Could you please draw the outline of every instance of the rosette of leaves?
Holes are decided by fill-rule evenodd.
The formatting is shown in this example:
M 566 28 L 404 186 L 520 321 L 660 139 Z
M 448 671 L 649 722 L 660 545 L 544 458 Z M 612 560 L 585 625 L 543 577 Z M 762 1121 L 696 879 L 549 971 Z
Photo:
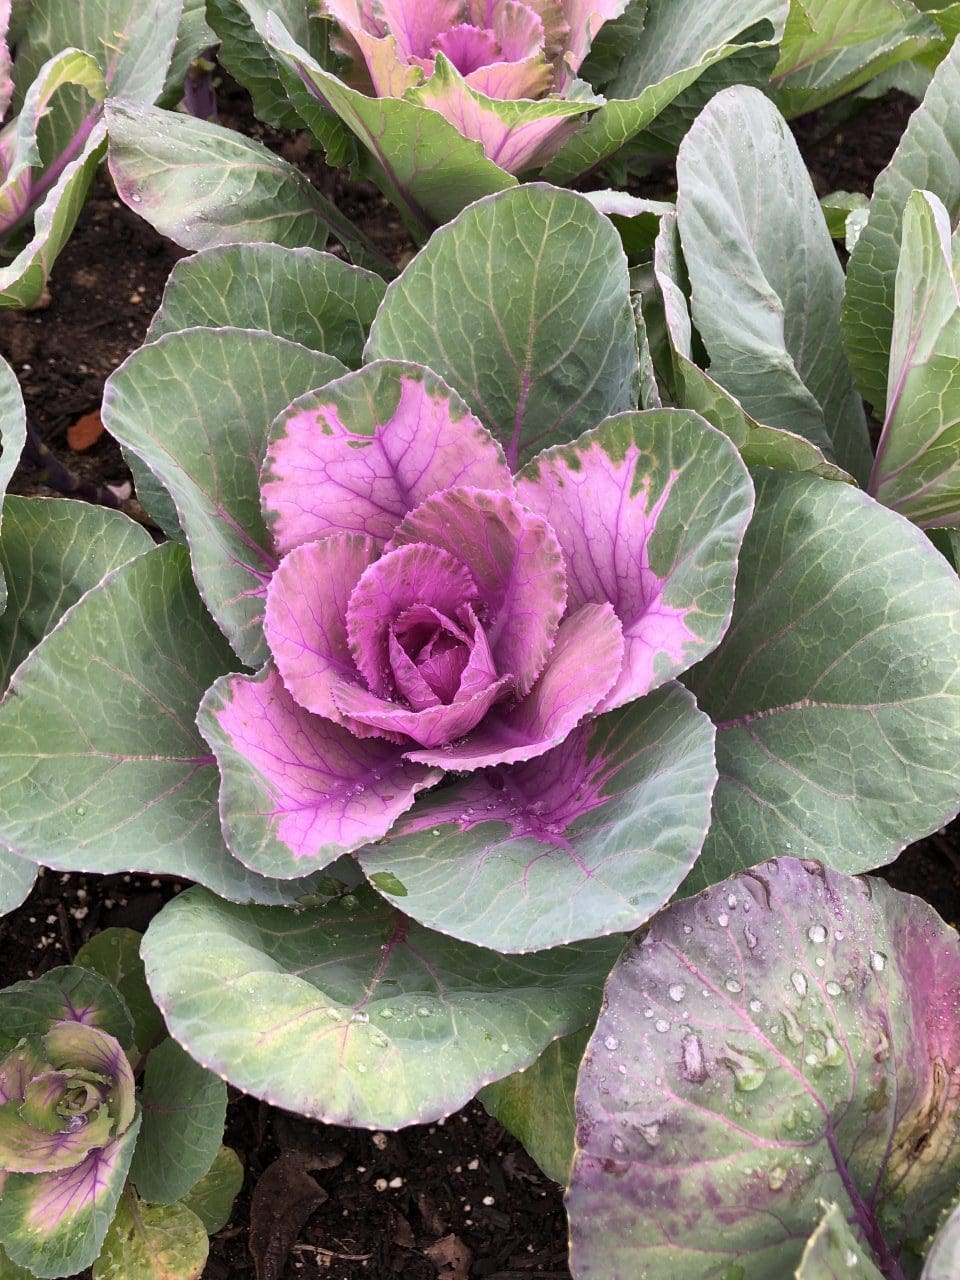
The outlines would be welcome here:
M 239 1184 L 236 1156 L 220 1149 L 226 1102 L 225 1085 L 191 1060 L 168 1037 L 146 987 L 138 954 L 139 936 L 124 930 L 107 930 L 80 951 L 77 966 L 62 967 L 0 991 L 0 1274 L 46 1277 L 70 1276 L 90 1265 L 97 1280 L 123 1278 L 196 1280 L 204 1269 L 208 1232 L 222 1227 Z M 123 995 L 101 973 L 106 971 L 121 984 Z
M 146 343 L 110 380 L 103 412 L 134 463 L 140 496 L 171 538 L 164 546 L 118 548 L 111 567 L 23 652 L 0 710 L 0 838 L 15 859 L 65 868 L 171 873 L 200 883 L 163 909 L 143 943 L 151 989 L 179 1043 L 224 1077 L 292 1110 L 357 1125 L 395 1126 L 445 1114 L 595 1016 L 601 983 L 626 933 L 687 887 L 713 883 L 773 849 L 789 848 L 848 871 L 886 862 L 957 809 L 960 584 L 921 532 L 845 481 L 825 455 L 764 436 L 751 486 L 731 439 L 689 408 L 638 411 L 640 365 L 627 262 L 613 225 L 580 195 L 531 183 L 478 201 L 435 236 L 389 288 L 377 277 L 313 251 L 271 245 L 215 247 L 177 265 Z M 6 505 L 10 568 L 41 555 L 58 592 L 61 529 L 10 540 L 28 513 Z M 107 547 L 127 528 L 121 516 L 101 539 Z

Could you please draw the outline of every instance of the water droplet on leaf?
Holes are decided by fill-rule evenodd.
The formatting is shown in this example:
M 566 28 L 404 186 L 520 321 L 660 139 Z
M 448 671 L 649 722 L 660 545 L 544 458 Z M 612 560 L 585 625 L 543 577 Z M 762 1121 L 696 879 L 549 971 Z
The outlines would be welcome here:
M 794 971 L 791 976 L 791 982 L 794 989 L 801 998 L 805 997 L 807 990 L 807 981 L 805 975 L 799 971 Z
M 815 924 L 808 929 L 808 937 L 811 942 L 815 944 L 822 944 L 826 939 L 827 933 L 825 928 L 821 925 Z
M 685 994 L 685 988 L 683 984 L 679 983 L 673 983 L 668 989 L 668 994 L 671 1000 L 677 1003 L 681 1002 Z

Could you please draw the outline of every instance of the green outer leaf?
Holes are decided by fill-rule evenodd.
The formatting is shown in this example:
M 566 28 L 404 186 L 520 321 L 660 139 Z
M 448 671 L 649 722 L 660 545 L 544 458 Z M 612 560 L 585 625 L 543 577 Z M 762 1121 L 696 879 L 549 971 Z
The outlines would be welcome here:
M 448 1115 L 475 1094 L 480 1086 L 532 1063 L 552 1039 L 581 1027 L 595 1012 L 601 982 L 622 944 L 617 937 L 525 956 L 506 957 L 429 932 L 400 914 L 367 889 L 302 913 L 232 906 L 199 889 L 191 889 L 168 903 L 152 922 L 143 943 L 148 982 L 173 1034 L 197 1059 L 245 1091 L 294 1112 L 340 1124 L 391 1129 Z
M 557 1183 L 567 1184 L 573 1157 L 575 1125 L 574 1096 L 580 1062 L 593 1028 L 588 1026 L 572 1035 L 559 1038 L 550 1045 L 531 1067 L 485 1087 L 477 1096 L 487 1111 L 518 1139 L 547 1176 Z
M 323 250 L 330 235 L 338 237 L 354 258 L 367 252 L 363 237 L 341 213 L 312 186 L 303 174 L 262 145 L 227 129 L 189 116 L 112 98 L 105 108 L 110 138 L 108 164 L 120 198 L 164 235 L 185 248 L 196 250 L 234 242 L 270 242 L 292 247 L 308 246 Z M 373 259 L 383 261 L 374 250 Z
M 338 360 L 262 331 L 196 328 L 171 333 L 136 350 L 107 381 L 102 410 L 104 426 L 125 448 L 137 454 L 170 493 L 189 546 L 197 584 L 206 605 L 243 663 L 258 667 L 270 656 L 261 628 L 265 584 L 276 564 L 260 511 L 259 472 L 271 422 L 293 399 L 346 371 Z
M 854 482 L 847 473 L 826 459 L 818 447 L 800 435 L 759 423 L 746 412 L 738 400 L 692 361 L 692 327 L 688 309 L 686 270 L 682 258 L 676 213 L 662 215 L 654 253 L 654 272 L 661 299 L 673 366 L 677 403 L 694 410 L 734 441 L 747 465 L 812 472 L 825 478 Z
M 485 156 L 481 144 L 467 139 L 437 112 L 402 99 L 370 97 L 346 85 L 303 50 L 275 18 L 256 17 L 258 31 L 285 74 L 283 78 L 287 91 L 301 115 L 320 137 L 324 122 L 318 120 L 319 102 L 311 112 L 310 93 L 301 77 L 310 83 L 328 109 L 334 111 L 363 144 L 361 174 L 374 179 L 398 210 L 411 233 L 421 240 L 436 226 L 447 222 L 474 200 L 517 185 L 517 180 Z
M 29 895 L 37 878 L 39 868 L 37 864 L 18 857 L 8 849 L 0 848 L 0 916 L 11 912 L 23 903 Z
M 850 363 L 861 393 L 873 406 L 878 418 L 885 414 L 889 355 L 893 328 L 895 280 L 900 251 L 902 214 L 913 189 L 928 189 L 943 201 L 953 222 L 960 213 L 960 124 L 955 106 L 960 99 L 960 41 L 939 65 L 921 106 L 910 119 L 890 164 L 878 177 L 871 202 L 869 219 L 857 242 L 848 264 L 843 319 L 844 338 Z
M 534 183 L 478 201 L 436 234 L 388 290 L 373 325 L 365 358 L 400 358 L 426 364 L 458 391 L 502 444 L 513 468 L 547 445 L 567 442 L 612 413 L 636 408 L 639 394 L 639 365 L 626 262 L 616 231 L 583 197 Z
M 61 869 L 102 871 L 141 870 L 190 878 L 239 899 L 290 903 L 311 892 L 312 878 L 284 884 L 252 875 L 230 857 L 222 840 L 217 814 L 218 776 L 214 761 L 193 722 L 204 687 L 234 664 L 233 657 L 206 613 L 193 585 L 185 549 L 168 543 L 115 570 L 66 613 L 57 626 L 18 669 L 0 709 L 0 842 L 20 855 Z
M 948 51 L 937 24 L 918 12 L 912 3 L 905 7 L 906 18 L 885 33 L 852 47 L 835 51 L 831 57 L 820 60 L 776 82 L 774 97 L 783 113 L 790 117 L 816 109 L 864 86 L 878 77 L 895 70 L 916 65 L 910 59 L 936 62 Z M 899 87 L 908 89 L 909 82 Z
M 76 500 L 56 498 L 25 498 L 12 496 L 7 499 L 3 536 L 0 542 L 0 568 L 11 586 L 7 610 L 0 618 L 0 689 L 5 689 L 14 670 L 84 592 L 97 584 L 107 573 L 153 547 L 153 541 L 142 527 L 121 513 Z
M 711 359 L 710 372 L 758 421 L 794 431 L 821 447 L 833 448 L 838 463 L 863 483 L 869 473 L 871 457 L 863 410 L 844 357 L 839 326 L 844 277 L 801 155 L 775 107 L 757 89 L 733 88 L 715 96 L 682 143 L 677 160 L 677 215 L 693 296 L 693 319 Z
M 144 1115 L 141 1134 L 130 1170 L 130 1176 L 142 1198 L 156 1204 L 169 1205 L 185 1196 L 210 1169 L 222 1142 L 228 1094 L 224 1082 L 194 1061 L 174 1040 L 167 1038 L 148 1056 L 140 1099 Z
M 793 3 L 780 47 L 780 58 L 772 79 L 779 105 L 785 114 L 794 115 L 810 110 L 856 88 L 872 76 L 918 54 L 940 37 L 936 23 L 921 15 L 909 0 L 862 0 L 853 8 L 842 0 L 805 0 Z
M 868 212 L 869 208 L 869 199 L 863 193 L 838 190 L 830 193 L 820 199 L 820 205 L 831 237 L 835 240 L 845 240 L 847 235 L 847 224 L 851 215 Z
M 84 1196 L 80 1207 L 73 1214 L 64 1214 L 53 1229 L 38 1230 L 28 1224 L 28 1217 L 41 1187 L 52 1175 L 12 1174 L 7 1179 L 0 1205 L 0 1238 L 11 1258 L 42 1278 L 68 1276 L 90 1265 L 98 1255 L 122 1190 L 140 1126 L 139 1114 L 117 1142 L 117 1149 L 108 1177 L 98 1181 L 97 1197 Z M 71 1174 L 59 1175 L 68 1180 Z
M 168 332 L 195 326 L 261 329 L 340 359 L 349 369 L 359 367 L 366 337 L 386 287 L 381 277 L 309 248 L 288 249 L 274 244 L 220 246 L 203 251 L 177 263 L 168 279 L 160 307 L 154 316 L 145 341 L 152 342 Z
M 542 171 L 547 180 L 563 184 L 603 161 L 643 130 L 709 69 L 753 46 L 761 48 L 776 42 L 785 24 L 788 0 L 758 0 L 732 5 L 726 0 L 649 0 L 641 33 L 631 39 L 617 77 L 603 89 L 608 99 Z M 766 24 L 762 36 L 755 30 L 759 24 Z
M 209 1235 L 213 1235 L 224 1227 L 230 1218 L 234 1201 L 241 1188 L 244 1177 L 243 1165 L 237 1153 L 227 1146 L 220 1146 L 210 1169 L 181 1201 L 200 1218 Z
M 945 823 L 956 811 L 960 792 L 960 581 L 920 531 L 853 488 L 786 472 L 758 472 L 756 510 L 743 545 L 733 621 L 718 649 L 689 673 L 688 683 L 717 725 L 718 784 L 714 797 L 714 821 L 701 858 L 685 887 L 692 892 L 775 852 L 814 858 L 839 871 L 859 871 L 888 863 L 903 846 Z
M 0 1280 L 35 1280 L 34 1273 L 20 1266 L 12 1261 L 0 1246 Z
M 949 216 L 941 201 L 931 193 L 917 191 L 910 195 L 904 213 L 903 240 L 897 278 L 886 418 L 870 480 L 870 492 L 879 500 L 923 527 L 960 525 L 960 233 L 951 237 Z
M 100 975 L 79 966 L 67 965 L 49 970 L 39 978 L 20 981 L 0 990 L 0 1048 L 11 1049 L 22 1037 L 43 1037 L 54 1022 L 77 1017 L 82 1010 L 86 1021 L 112 1036 L 126 1048 L 131 1044 L 133 1026 L 127 1006 L 109 981 Z
M 837 1203 L 829 1205 L 819 1225 L 808 1242 L 796 1274 L 796 1280 L 884 1280 L 865 1248 L 851 1231 L 844 1216 Z
M 18 380 L 10 365 L 0 356 L 0 528 L 3 520 L 5 492 L 19 461 L 26 438 L 26 415 L 24 403 Z M 0 562 L 0 616 L 6 606 L 7 590 L 4 573 L 5 565 Z M 5 686 L 6 680 L 0 671 L 0 690 Z M 2 631 L 0 632 L 0 655 L 3 651 Z
M 424 924 L 466 941 L 514 953 L 635 929 L 668 901 L 696 859 L 710 820 L 710 798 L 714 784 L 713 729 L 684 689 L 671 685 L 596 719 L 589 728 L 583 759 L 569 765 L 578 789 L 566 788 L 546 770 L 533 769 L 526 787 L 517 779 L 514 828 L 506 816 L 483 817 L 488 804 L 498 798 L 468 776 L 424 795 L 384 840 L 364 847 L 357 855 L 365 873 L 385 897 Z M 540 776 L 542 789 L 563 815 L 559 834 L 535 787 Z M 603 796 L 596 806 L 579 805 L 581 789 Z M 563 747 L 555 749 L 564 767 Z
M 139 1052 L 146 1052 L 165 1035 L 162 1019 L 153 1001 L 146 983 L 142 961 L 139 952 L 142 935 L 132 929 L 112 927 L 97 933 L 78 950 L 74 958 L 75 965 L 89 969 L 105 978 L 119 991 L 132 1017 L 134 1042 Z
M 147 102 L 153 102 L 161 92 L 174 46 L 182 8 L 180 0 L 46 0 L 43 4 L 31 4 L 25 38 L 18 44 L 15 65 L 15 78 L 21 98 L 36 77 L 40 67 L 49 57 L 70 46 L 85 50 L 96 58 L 103 69 L 111 94 Z
M 206 1263 L 209 1247 L 207 1233 L 200 1218 L 184 1204 L 161 1205 L 139 1202 L 128 1185 L 118 1205 L 117 1212 L 104 1239 L 101 1253 L 94 1263 L 92 1273 L 93 1280 L 200 1280 Z
M 207 0 L 207 16 L 219 39 L 218 62 L 250 92 L 256 118 L 281 129 L 300 129 L 305 122 L 284 91 L 275 62 L 251 19 L 252 6 L 249 0 Z M 315 58 L 322 58 L 325 52 L 323 34 L 326 24 L 316 19 L 309 20 L 307 0 L 270 0 L 265 4 L 256 6 L 261 12 L 272 11 L 278 14 L 295 41 Z
M 65 167 L 58 180 L 34 215 L 33 235 L 15 258 L 0 269 L 0 307 L 30 307 L 40 298 L 56 258 L 72 231 L 84 203 L 98 165 L 106 149 L 105 129 L 102 123 L 98 123 L 91 133 L 80 155 Z

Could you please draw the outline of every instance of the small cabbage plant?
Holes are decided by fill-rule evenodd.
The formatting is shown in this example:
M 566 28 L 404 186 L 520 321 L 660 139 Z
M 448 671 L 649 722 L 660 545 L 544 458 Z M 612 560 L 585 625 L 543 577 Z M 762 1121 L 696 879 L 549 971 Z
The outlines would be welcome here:
M 220 1147 L 226 1102 L 224 1083 L 197 1065 L 167 1036 L 144 983 L 138 936 L 125 930 L 106 930 L 79 953 L 78 965 L 62 967 L 0 991 L 0 1274 L 63 1278 L 93 1264 L 93 1275 L 138 1275 L 193 1280 L 201 1275 L 207 1254 L 207 1235 L 224 1224 L 239 1183 L 239 1164 L 232 1152 Z M 97 971 L 106 967 L 119 979 L 123 994 Z
M 5 0 L 0 7 L 0 187 L 0 306 L 30 306 L 40 298 L 53 262 L 72 230 L 107 144 L 102 107 L 108 94 L 119 93 L 134 101 L 152 103 L 162 93 L 178 37 L 182 4 L 162 2 L 67 0 L 18 7 Z

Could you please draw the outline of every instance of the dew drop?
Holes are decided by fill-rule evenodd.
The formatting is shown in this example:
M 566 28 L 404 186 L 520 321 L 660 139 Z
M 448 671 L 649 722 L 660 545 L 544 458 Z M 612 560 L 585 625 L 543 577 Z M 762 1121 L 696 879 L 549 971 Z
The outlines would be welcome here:
M 86 808 L 82 805 L 77 806 L 75 811 L 77 816 L 81 817 L 85 816 Z
M 324 1011 L 325 1015 L 332 1021 L 341 1021 L 341 1011 L 333 1007 L 327 1007 Z
M 625 1145 L 622 1139 L 618 1136 L 614 1136 L 612 1139 L 612 1144 L 613 1150 L 619 1154 L 625 1152 Z
M 654 1013 L 653 1009 L 648 1007 L 644 1011 L 644 1018 L 648 1019 L 652 1018 Z
M 745 926 L 743 932 L 748 949 L 755 950 L 758 944 L 758 940 L 755 934 L 749 926 Z
M 658 1019 L 655 1024 L 655 1029 L 660 1033 L 666 1033 L 670 1028 L 670 1022 L 664 1019 Z
M 731 893 L 728 895 L 727 902 L 729 909 L 735 909 L 737 905 L 738 900 L 735 894 Z
M 761 1061 L 749 1054 L 733 1048 L 728 1045 L 725 1055 L 721 1060 L 733 1072 L 735 1089 L 741 1092 L 749 1092 L 757 1089 L 764 1083 L 766 1076 L 766 1067 Z
M 825 984 L 825 989 L 828 994 L 834 997 L 841 995 L 842 991 L 840 984 L 835 981 L 831 980 Z
M 607 1035 L 604 1040 L 604 1046 L 608 1051 L 612 1052 L 619 1048 L 619 1041 L 614 1035 Z
M 740 993 L 742 990 L 742 985 L 736 979 L 730 978 L 725 981 L 725 986 L 726 990 L 734 994 Z
M 677 1003 L 681 1002 L 685 994 L 685 986 L 681 983 L 673 983 L 668 989 L 668 994 L 671 1000 Z
M 721 912 L 717 918 L 717 924 L 722 928 L 726 928 L 729 924 L 729 917 L 725 912 Z
M 660 1139 L 659 1134 L 660 1126 L 657 1121 L 639 1125 L 639 1131 L 642 1137 L 649 1147 L 655 1148 L 659 1145 Z
M 770 1171 L 768 1177 L 768 1185 L 771 1191 L 779 1191 L 785 1185 L 787 1178 L 787 1172 L 782 1166 L 776 1165 Z
M 813 1053 L 808 1053 L 804 1059 L 805 1063 L 810 1066 L 816 1066 L 819 1062 L 817 1055 Z
M 815 957 L 815 965 L 819 968 L 825 968 L 825 961 L 823 957 Z
M 826 941 L 827 932 L 823 925 L 815 924 L 808 929 L 808 937 L 811 942 L 815 944 L 821 944 Z
M 684 1078 L 693 1083 L 703 1083 L 708 1074 L 705 1062 L 702 1043 L 699 1036 L 693 1033 L 689 1033 L 683 1037 L 681 1044 L 681 1054 L 680 1071 Z
M 506 1043 L 501 1043 L 500 1047 L 500 1051 L 506 1053 L 510 1051 L 509 1045 Z
M 871 966 L 875 972 L 882 972 L 886 963 L 886 956 L 881 952 L 877 951 L 871 953 L 870 960 Z
M 135 193 L 130 193 L 130 199 L 133 203 L 137 204 L 141 203 L 142 199 L 142 195 Z
M 374 1031 L 370 1037 L 371 1041 L 376 1047 L 384 1048 L 388 1046 L 389 1042 L 386 1036 L 379 1032 Z
M 847 1250 L 845 1254 L 845 1263 L 848 1268 L 853 1268 L 858 1263 L 858 1255 L 852 1250 Z
M 844 938 L 844 932 L 837 929 L 834 933 L 834 939 L 841 942 Z
M 358 1073 L 363 1074 L 366 1072 L 366 1067 L 363 1063 L 359 1063 L 355 1066 Z
M 755 1013 L 759 1013 L 762 1009 L 762 1002 L 758 999 L 755 998 L 749 1001 L 749 1006 L 750 1010 Z
M 364 1024 L 369 1022 L 369 1014 L 362 1011 L 355 1011 L 351 1016 L 350 1021 L 355 1023 Z
M 382 1018 L 387 1019 L 391 1019 L 395 1016 L 393 1008 L 386 1007 L 379 1011 Z
M 795 1046 L 799 1046 L 803 1044 L 804 1036 L 803 1030 L 793 1012 L 788 1009 L 781 1010 L 781 1018 L 783 1025 L 785 1035 L 788 1041 Z
M 431 834 L 435 837 L 439 837 L 441 833 L 439 828 L 433 828 Z
M 416 1010 L 417 1015 L 421 1017 L 425 1017 L 430 1016 L 431 1011 L 429 1007 L 425 1006 L 418 1006 Z
M 688 925 L 683 925 L 683 933 L 687 935 L 692 934 L 692 926 Z
M 794 989 L 798 995 L 802 998 L 807 994 L 807 981 L 803 973 L 799 971 L 794 971 L 791 976 L 791 982 Z

